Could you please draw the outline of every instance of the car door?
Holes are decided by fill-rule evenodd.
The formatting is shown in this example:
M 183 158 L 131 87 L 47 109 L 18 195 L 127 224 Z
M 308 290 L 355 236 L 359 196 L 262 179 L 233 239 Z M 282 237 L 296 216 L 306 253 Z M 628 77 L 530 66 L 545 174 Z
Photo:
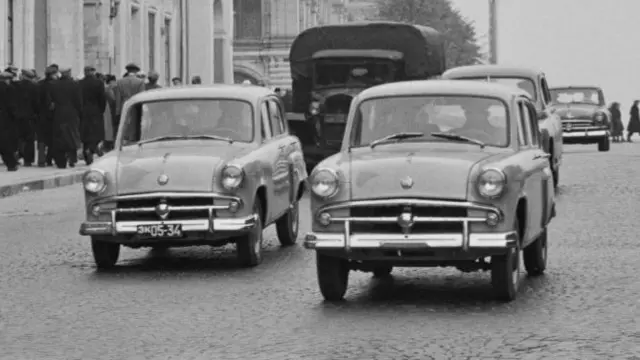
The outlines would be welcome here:
M 289 129 L 287 120 L 285 116 L 284 105 L 282 101 L 278 99 L 277 104 L 277 110 L 280 115 L 279 118 L 280 125 L 286 137 L 286 154 L 289 167 L 289 205 L 297 201 L 298 187 L 300 182 L 305 176 L 306 167 L 304 161 L 304 157 L 302 153 L 302 147 L 300 141 L 297 137 L 292 135 Z
M 279 154 L 278 144 L 272 133 L 269 108 L 268 103 L 268 99 L 264 99 L 260 104 L 261 120 L 261 129 L 263 142 L 261 147 L 259 155 L 268 172 L 267 181 L 267 208 L 265 211 L 266 215 L 265 223 L 272 223 L 278 216 L 278 196 L 275 190 L 276 186 L 274 181 Z
M 562 123 L 560 118 L 556 113 L 555 107 L 550 107 L 552 99 L 551 100 L 551 95 L 545 76 L 541 75 L 539 80 L 542 105 L 542 109 L 547 113 L 547 119 L 543 120 L 547 122 L 547 126 L 549 133 L 549 135 L 553 137 L 553 152 L 554 159 L 552 159 L 552 163 L 558 166 L 561 162 L 563 148 L 562 137 Z
M 519 123 L 519 131 L 522 135 L 522 141 L 520 148 L 523 156 L 521 164 L 523 173 L 524 189 L 527 201 L 527 213 L 526 228 L 523 241 L 523 246 L 525 246 L 537 235 L 540 230 L 542 205 L 540 200 L 542 195 L 542 178 L 540 170 L 541 163 L 547 161 L 546 154 L 538 146 L 539 134 L 535 132 L 532 123 L 538 119 L 532 118 L 528 107 L 529 101 L 524 98 L 518 99 Z
M 540 138 L 534 140 L 534 147 L 538 147 L 539 153 L 533 156 L 536 157 L 536 167 L 539 174 L 541 183 L 540 196 L 541 196 L 539 200 L 541 205 L 540 218 L 540 230 L 544 229 L 551 216 L 552 208 L 555 197 L 553 179 L 550 164 L 547 158 L 548 154 L 544 154 L 544 149 Z M 532 134 L 539 134 L 538 122 L 534 120 L 536 115 L 536 108 L 532 103 L 528 102 L 526 104 L 530 115 L 532 130 Z
M 273 180 L 274 186 L 274 211 L 279 215 L 287 209 L 290 203 L 289 195 L 290 193 L 290 163 L 288 153 L 289 141 L 289 137 L 282 125 L 283 120 L 279 102 L 276 97 L 269 97 L 266 101 L 268 107 L 270 123 L 272 134 L 272 140 L 276 147 L 277 154 L 274 160 Z

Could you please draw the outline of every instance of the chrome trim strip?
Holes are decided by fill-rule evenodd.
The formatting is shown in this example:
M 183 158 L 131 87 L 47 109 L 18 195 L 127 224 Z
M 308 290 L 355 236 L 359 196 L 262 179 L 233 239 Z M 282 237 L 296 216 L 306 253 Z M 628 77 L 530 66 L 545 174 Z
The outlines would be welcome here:
M 409 198 L 397 198 L 393 199 L 386 199 L 364 200 L 347 201 L 335 204 L 325 206 L 317 210 L 316 215 L 322 212 L 325 212 L 347 208 L 358 207 L 385 206 L 413 206 L 436 207 L 454 207 L 471 209 L 476 210 L 490 211 L 502 216 L 501 211 L 497 208 L 492 206 L 477 204 L 472 202 L 460 201 L 432 200 Z
M 209 211 L 220 210 L 227 210 L 230 206 L 218 205 L 203 205 L 201 206 L 168 206 L 168 209 L 170 212 L 174 211 L 178 212 L 193 211 L 205 210 Z M 99 211 L 102 213 L 108 213 L 112 212 L 121 213 L 148 213 L 157 211 L 155 207 L 142 207 L 140 208 L 126 208 L 106 209 Z
M 398 234 L 355 234 L 345 238 L 345 234 L 330 233 L 310 233 L 305 236 L 304 245 L 306 249 L 347 249 L 346 244 L 350 243 L 348 249 L 368 249 L 375 248 L 394 249 L 394 244 L 396 249 L 405 249 L 411 245 L 415 245 L 415 248 L 464 248 L 465 244 L 465 238 L 463 234 L 410 234 L 406 235 Z M 469 235 L 468 249 L 479 248 L 507 248 L 516 245 L 517 237 L 514 231 L 503 233 L 478 233 Z
M 605 130 L 600 130 L 594 131 L 584 130 L 586 131 L 581 131 L 563 132 L 563 138 L 582 138 L 599 137 L 608 136 L 608 132 Z
M 158 198 L 209 198 L 216 200 L 239 201 L 242 205 L 242 199 L 238 197 L 216 193 L 198 192 L 152 192 L 146 193 L 118 195 L 96 199 L 88 206 L 98 205 L 102 203 L 127 200 L 139 200 Z

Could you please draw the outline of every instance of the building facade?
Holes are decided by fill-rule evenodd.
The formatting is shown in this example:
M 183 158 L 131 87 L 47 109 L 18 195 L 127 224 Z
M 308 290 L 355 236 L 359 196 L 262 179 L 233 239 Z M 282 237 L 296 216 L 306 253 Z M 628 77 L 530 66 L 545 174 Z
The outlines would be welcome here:
M 290 88 L 291 82 L 288 59 L 290 46 L 297 35 L 302 31 L 310 27 L 322 25 L 343 23 L 348 21 L 347 6 L 349 0 L 234 0 L 234 82 L 239 83 L 248 80 L 254 83 L 263 84 L 276 87 Z

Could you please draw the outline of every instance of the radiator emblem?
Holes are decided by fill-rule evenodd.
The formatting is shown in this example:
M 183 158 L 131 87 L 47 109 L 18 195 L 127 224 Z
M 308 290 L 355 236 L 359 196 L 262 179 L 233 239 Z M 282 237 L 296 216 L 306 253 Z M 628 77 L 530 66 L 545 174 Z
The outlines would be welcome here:
M 164 174 L 163 174 L 158 177 L 157 181 L 159 185 L 165 185 L 169 182 L 169 178 L 168 175 Z
M 412 213 L 405 210 L 405 211 L 398 216 L 398 221 L 397 219 L 398 224 L 402 229 L 404 234 L 408 234 L 413 226 L 414 224 L 414 217 Z
M 410 177 L 409 176 L 403 179 L 402 179 L 400 183 L 402 188 L 406 190 L 407 190 L 413 187 L 414 183 L 414 180 Z
M 156 207 L 156 212 L 159 217 L 163 220 L 166 220 L 170 212 L 168 204 L 164 201 L 161 201 Z

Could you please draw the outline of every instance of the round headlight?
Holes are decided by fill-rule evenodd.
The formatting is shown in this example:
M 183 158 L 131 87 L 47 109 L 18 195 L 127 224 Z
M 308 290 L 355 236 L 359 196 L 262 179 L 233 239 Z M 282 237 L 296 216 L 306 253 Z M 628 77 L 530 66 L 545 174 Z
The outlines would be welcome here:
M 478 193 L 479 191 L 480 195 L 486 198 L 496 198 L 502 195 L 506 187 L 506 176 L 502 171 L 494 169 L 489 169 L 484 171 L 479 175 L 477 183 Z
M 317 115 L 320 111 L 320 104 L 318 101 L 314 101 L 310 103 L 309 111 L 311 115 Z
M 234 165 L 228 165 L 222 170 L 221 183 L 222 187 L 226 190 L 232 191 L 238 189 L 242 184 L 244 177 L 244 172 L 242 168 L 238 166 Z
M 83 186 L 86 191 L 94 194 L 98 194 L 102 192 L 106 189 L 106 176 L 102 171 L 98 170 L 90 170 L 83 176 Z
M 313 173 L 311 179 L 310 183 L 312 192 L 317 196 L 321 198 L 326 199 L 332 197 L 336 195 L 339 189 L 339 180 L 337 175 L 335 171 L 328 169 L 319 169 Z
M 602 123 L 604 122 L 606 117 L 602 112 L 599 112 L 595 114 L 595 121 Z

